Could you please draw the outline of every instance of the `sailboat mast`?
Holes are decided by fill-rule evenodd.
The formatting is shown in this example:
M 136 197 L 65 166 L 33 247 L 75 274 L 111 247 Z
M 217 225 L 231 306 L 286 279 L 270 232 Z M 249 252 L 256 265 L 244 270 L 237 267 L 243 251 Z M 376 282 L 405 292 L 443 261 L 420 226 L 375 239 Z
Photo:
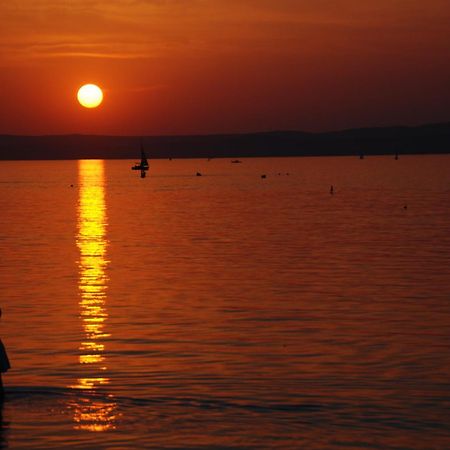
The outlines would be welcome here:
M 141 155 L 141 166 L 144 167 L 148 167 L 148 163 L 144 150 L 142 141 L 142 137 L 140 141 Z

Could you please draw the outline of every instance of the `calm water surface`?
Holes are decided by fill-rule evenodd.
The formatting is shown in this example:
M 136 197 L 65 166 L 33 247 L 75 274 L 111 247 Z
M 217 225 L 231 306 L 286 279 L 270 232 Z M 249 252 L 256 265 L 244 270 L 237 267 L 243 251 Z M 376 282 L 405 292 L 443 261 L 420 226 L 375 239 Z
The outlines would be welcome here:
M 19 449 L 252 448 L 318 448 L 450 449 L 450 232 L 450 156 L 403 156 L 396 162 L 393 157 L 246 159 L 239 165 L 226 160 L 155 160 L 145 180 L 129 169 L 133 161 L 0 162 L 0 304 L 3 310 L 0 332 L 14 367 L 3 377 L 8 397 L 1 410 L 0 439 L 4 448 Z

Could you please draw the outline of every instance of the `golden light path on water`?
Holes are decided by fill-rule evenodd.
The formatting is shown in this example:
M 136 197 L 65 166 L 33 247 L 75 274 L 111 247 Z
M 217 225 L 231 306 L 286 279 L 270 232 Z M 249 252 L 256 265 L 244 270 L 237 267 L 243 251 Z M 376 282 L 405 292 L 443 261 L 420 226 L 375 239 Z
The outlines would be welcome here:
M 95 394 L 98 388 L 109 384 L 111 380 L 107 376 L 107 367 L 104 353 L 106 345 L 101 341 L 109 336 L 105 327 L 108 316 L 106 307 L 108 278 L 105 271 L 108 264 L 106 256 L 107 249 L 106 228 L 107 223 L 104 181 L 104 160 L 79 160 L 79 188 L 77 244 L 80 253 L 79 268 L 80 316 L 84 334 L 84 339 L 80 345 L 79 361 L 86 376 L 79 378 L 72 388 L 81 389 L 90 394 Z M 73 404 L 75 428 L 92 431 L 103 431 L 115 428 L 115 417 L 116 405 L 110 396 L 97 397 L 88 395 L 79 399 Z

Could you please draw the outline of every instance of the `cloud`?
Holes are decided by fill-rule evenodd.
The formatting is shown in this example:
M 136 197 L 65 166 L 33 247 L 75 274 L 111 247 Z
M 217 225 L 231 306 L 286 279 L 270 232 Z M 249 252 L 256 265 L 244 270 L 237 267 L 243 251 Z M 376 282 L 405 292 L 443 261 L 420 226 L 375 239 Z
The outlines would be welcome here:
M 192 45 L 196 19 L 191 15 L 192 11 L 186 6 L 197 2 L 128 0 L 118 1 L 90 1 L 82 0 L 75 2 L 44 0 L 25 0 L 18 2 L 6 2 L 0 6 L 0 54 L 3 59 L 11 59 L 16 60 L 32 58 L 63 57 L 80 56 L 106 58 L 151 58 L 158 54 L 170 52 Z
M 12 60 L 16 62 L 52 58 L 88 58 L 133 59 L 171 57 L 190 54 L 219 55 L 223 52 L 280 51 L 301 52 L 310 47 L 333 45 L 363 46 L 369 42 L 369 49 L 377 45 L 387 51 L 399 42 L 406 46 L 407 41 L 428 43 L 428 39 L 441 43 L 450 40 L 450 8 L 447 0 L 431 0 L 424 6 L 420 0 L 380 0 L 376 1 L 344 0 L 113 0 L 10 0 L 0 5 L 0 58 L 4 61 Z

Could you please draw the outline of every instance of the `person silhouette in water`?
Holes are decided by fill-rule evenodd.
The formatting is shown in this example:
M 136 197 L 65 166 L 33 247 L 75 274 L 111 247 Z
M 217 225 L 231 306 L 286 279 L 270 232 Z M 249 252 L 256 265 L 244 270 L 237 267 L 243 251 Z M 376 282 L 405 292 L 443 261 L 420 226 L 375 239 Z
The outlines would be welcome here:
M 10 369 L 10 365 L 6 350 L 0 338 L 0 400 L 4 395 L 4 391 L 2 377 L 2 373 L 6 372 Z M 1 319 L 2 312 L 0 308 L 0 317 Z

